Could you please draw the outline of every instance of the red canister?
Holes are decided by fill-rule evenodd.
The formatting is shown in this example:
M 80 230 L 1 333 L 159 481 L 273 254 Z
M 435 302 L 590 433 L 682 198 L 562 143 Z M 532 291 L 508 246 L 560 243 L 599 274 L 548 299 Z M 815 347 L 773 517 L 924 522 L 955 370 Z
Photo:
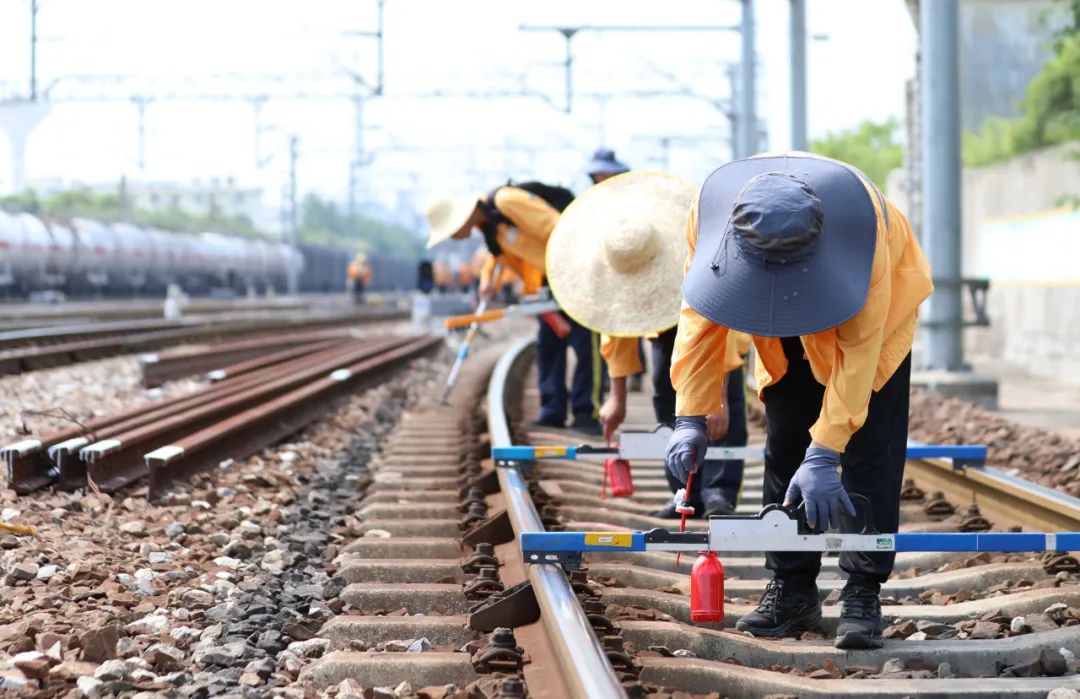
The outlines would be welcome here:
M 691 576 L 690 616 L 692 623 L 718 623 L 724 620 L 724 569 L 715 552 L 701 552 L 692 569 Z
M 634 488 L 631 473 L 631 469 L 628 460 L 617 458 L 610 458 L 605 460 L 605 480 L 610 484 L 612 497 L 631 497 L 634 492 Z

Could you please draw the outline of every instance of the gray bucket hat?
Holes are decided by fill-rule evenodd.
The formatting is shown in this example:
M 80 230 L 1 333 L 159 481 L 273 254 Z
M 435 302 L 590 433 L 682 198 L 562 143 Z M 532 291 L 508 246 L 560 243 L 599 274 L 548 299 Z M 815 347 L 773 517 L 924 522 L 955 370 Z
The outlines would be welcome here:
M 615 175 L 627 172 L 630 170 L 629 166 L 616 159 L 614 151 L 609 149 L 599 149 L 593 154 L 592 158 L 588 164 L 586 174 L 590 175 L 597 174 L 610 174 Z
M 684 299 L 697 313 L 722 326 L 759 336 L 785 337 L 813 334 L 842 324 L 862 310 L 867 298 L 876 243 L 877 217 L 865 176 L 856 169 L 836 161 L 804 155 L 760 156 L 734 161 L 714 171 L 704 183 L 699 198 L 697 249 L 683 284 Z

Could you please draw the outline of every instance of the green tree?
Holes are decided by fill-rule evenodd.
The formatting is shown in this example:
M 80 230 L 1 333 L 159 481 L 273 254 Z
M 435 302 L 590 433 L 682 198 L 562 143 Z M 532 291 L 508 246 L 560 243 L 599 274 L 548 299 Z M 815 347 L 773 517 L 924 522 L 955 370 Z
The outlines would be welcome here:
M 357 216 L 354 221 L 334 202 L 327 201 L 314 194 L 308 194 L 301 203 L 299 236 L 302 241 L 315 244 L 327 244 L 351 249 L 358 248 L 366 252 L 383 252 L 411 256 L 417 256 L 421 250 L 421 241 L 414 232 L 397 225 L 388 223 L 364 216 Z
M 866 121 L 851 129 L 828 134 L 823 138 L 814 140 L 810 147 L 811 152 L 846 162 L 858 167 L 880 188 L 884 189 L 886 176 L 901 165 L 903 156 L 903 147 L 898 139 L 899 127 L 899 120 L 893 116 L 883 122 Z
M 963 157 L 966 166 L 980 166 L 1002 161 L 1025 152 L 1080 139 L 1080 0 L 1069 0 L 1056 9 L 1065 14 L 1067 20 L 1055 40 L 1052 57 L 1028 85 L 1020 105 L 1021 113 L 1016 119 L 990 118 L 983 122 L 977 131 L 965 133 Z

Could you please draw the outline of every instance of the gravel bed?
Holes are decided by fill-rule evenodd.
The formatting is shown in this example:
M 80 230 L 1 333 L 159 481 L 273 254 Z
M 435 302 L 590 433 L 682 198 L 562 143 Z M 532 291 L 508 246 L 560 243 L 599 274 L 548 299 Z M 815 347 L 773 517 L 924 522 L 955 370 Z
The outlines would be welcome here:
M 141 386 L 141 375 L 136 354 L 0 377 L 0 444 L 5 444 L 75 426 L 74 421 L 82 422 L 136 406 L 188 393 L 203 385 L 195 379 L 173 381 L 160 388 L 148 389 Z
M 1003 418 L 969 402 L 947 397 L 925 389 L 913 389 L 911 395 L 909 436 L 914 440 L 945 444 L 986 444 L 989 448 L 988 465 L 1080 498 L 1080 441 L 1072 440 L 1052 431 L 1022 425 Z
M 4 587 L 0 613 L 0 689 L 45 697 L 100 697 L 306 696 L 303 689 L 293 686 L 300 668 L 327 650 L 328 642 L 314 637 L 324 620 L 344 610 L 325 572 L 325 561 L 336 553 L 334 527 L 340 526 L 368 459 L 406 404 L 431 391 L 432 381 L 446 369 L 444 361 L 419 360 L 384 384 L 337 404 L 329 417 L 287 442 L 238 463 L 227 462 L 211 477 L 202 477 L 158 506 L 145 501 L 145 486 L 116 495 L 60 493 L 17 498 L 11 490 L 0 490 L 0 519 L 38 527 L 36 537 L 0 536 L 0 582 Z M 135 358 L 118 358 L 3 379 L 37 385 L 42 404 L 64 395 L 75 405 L 70 386 L 80 387 L 82 405 L 99 398 L 103 412 L 154 396 L 139 386 Z M 173 382 L 165 390 L 184 391 L 183 382 Z M 109 388 L 94 388 L 102 380 Z

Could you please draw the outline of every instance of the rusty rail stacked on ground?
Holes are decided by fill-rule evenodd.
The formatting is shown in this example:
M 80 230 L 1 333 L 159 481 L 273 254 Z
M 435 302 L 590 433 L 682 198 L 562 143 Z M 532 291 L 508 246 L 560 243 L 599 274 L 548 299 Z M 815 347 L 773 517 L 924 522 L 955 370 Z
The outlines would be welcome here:
M 340 343 L 359 336 L 359 330 L 336 327 L 324 330 L 309 330 L 300 332 L 278 333 L 270 335 L 216 343 L 192 350 L 175 350 L 170 352 L 146 354 L 139 357 L 143 386 L 155 387 L 171 380 L 222 369 L 240 363 L 276 355 L 284 351 L 294 352 L 294 356 L 301 356 L 313 343 Z M 220 375 L 208 378 L 220 380 Z
M 17 346 L 0 352 L 0 375 L 13 374 L 120 354 L 140 352 L 161 347 L 243 334 L 286 330 L 339 328 L 345 324 L 406 319 L 407 313 L 393 309 L 364 310 L 330 314 L 303 313 L 219 316 L 205 319 L 190 318 L 169 323 L 162 321 L 136 321 L 132 323 L 108 323 L 108 329 L 95 328 L 96 324 L 85 326 L 85 332 L 71 327 L 41 329 L 0 334 L 0 345 L 8 335 L 10 342 L 23 343 L 31 336 L 37 337 L 38 346 Z M 62 341 L 49 340 L 64 337 Z
M 243 457 L 306 424 L 334 398 L 342 393 L 367 384 L 403 362 L 438 347 L 439 339 L 386 337 L 371 340 L 322 341 L 309 344 L 307 352 L 277 353 L 279 361 L 271 363 L 267 357 L 259 368 L 235 374 L 180 399 L 159 402 L 87 422 L 81 426 L 9 445 L 0 451 L 7 464 L 9 486 L 21 495 L 52 484 L 69 491 L 90 485 L 108 493 L 151 475 L 150 497 L 158 496 L 168 484 L 209 468 L 224 459 Z

